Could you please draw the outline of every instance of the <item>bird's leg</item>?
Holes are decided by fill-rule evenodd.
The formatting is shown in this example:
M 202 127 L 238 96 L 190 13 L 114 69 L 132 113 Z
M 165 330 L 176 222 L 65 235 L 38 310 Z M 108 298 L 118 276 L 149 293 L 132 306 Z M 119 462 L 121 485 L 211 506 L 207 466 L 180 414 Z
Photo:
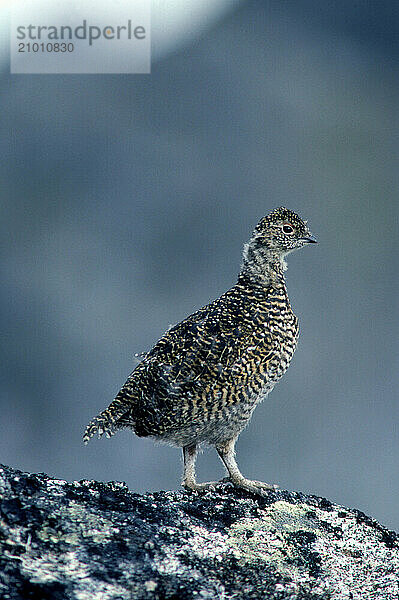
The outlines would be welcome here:
M 197 444 L 191 444 L 193 445 L 183 447 L 183 456 L 184 464 L 183 479 L 182 484 L 185 488 L 197 491 L 207 489 L 212 489 L 218 483 L 216 482 L 197 483 L 195 479 L 195 464 L 197 453 Z
M 223 444 L 216 446 L 217 451 L 224 464 L 228 471 L 231 482 L 236 486 L 251 492 L 262 495 L 267 491 L 272 490 L 276 490 L 278 486 L 258 481 L 250 480 L 244 477 L 239 470 L 235 457 L 235 446 L 236 438 L 229 440 Z

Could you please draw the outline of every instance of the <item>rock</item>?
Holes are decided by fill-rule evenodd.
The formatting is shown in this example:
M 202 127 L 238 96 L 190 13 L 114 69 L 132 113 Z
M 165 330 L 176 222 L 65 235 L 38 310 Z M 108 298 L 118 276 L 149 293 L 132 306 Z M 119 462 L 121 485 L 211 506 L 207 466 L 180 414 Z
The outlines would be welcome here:
M 341 507 L 325 499 L 288 491 L 270 492 L 267 498 L 257 497 L 224 483 L 207 492 L 160 492 L 141 495 L 130 492 L 125 484 L 118 482 L 102 483 L 86 480 L 69 483 L 40 474 L 23 473 L 7 467 L 0 467 L 0 599 L 5 600 L 125 600 L 140 599 L 153 600 L 260 599 L 264 600 L 391 599 L 398 598 L 399 551 L 398 537 L 359 511 Z

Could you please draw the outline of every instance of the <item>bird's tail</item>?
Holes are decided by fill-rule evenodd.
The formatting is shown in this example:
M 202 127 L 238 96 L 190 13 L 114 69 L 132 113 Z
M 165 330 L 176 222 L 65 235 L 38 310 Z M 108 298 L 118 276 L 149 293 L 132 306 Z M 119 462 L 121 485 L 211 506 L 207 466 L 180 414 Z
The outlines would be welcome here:
M 126 417 L 129 412 L 129 408 L 122 399 L 116 398 L 108 407 L 97 416 L 92 419 L 87 426 L 83 438 L 84 443 L 87 444 L 96 433 L 100 439 L 103 434 L 110 438 L 115 432 L 128 424 Z

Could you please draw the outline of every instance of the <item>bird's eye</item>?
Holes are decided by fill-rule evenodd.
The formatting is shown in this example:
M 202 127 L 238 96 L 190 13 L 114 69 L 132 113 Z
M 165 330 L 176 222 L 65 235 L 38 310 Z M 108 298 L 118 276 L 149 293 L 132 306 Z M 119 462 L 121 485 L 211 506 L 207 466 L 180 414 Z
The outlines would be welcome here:
M 286 234 L 292 234 L 294 231 L 294 229 L 291 224 L 287 223 L 284 223 L 282 227 L 283 232 Z

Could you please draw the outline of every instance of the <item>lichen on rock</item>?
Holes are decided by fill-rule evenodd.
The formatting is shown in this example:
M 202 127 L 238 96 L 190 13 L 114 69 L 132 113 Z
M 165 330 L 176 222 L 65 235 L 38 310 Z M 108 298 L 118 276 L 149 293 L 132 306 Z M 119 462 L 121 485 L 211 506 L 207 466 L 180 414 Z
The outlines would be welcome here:
M 102 483 L 86 480 L 70 483 L 40 474 L 35 475 L 0 466 L 0 598 L 6 600 L 37 598 L 44 600 L 126 600 L 141 599 L 200 600 L 204 599 L 343 600 L 391 600 L 398 597 L 399 550 L 398 537 L 358 511 L 341 507 L 321 498 L 287 491 L 272 492 L 264 499 L 221 483 L 214 491 L 194 492 L 160 492 L 141 495 L 130 492 L 125 484 L 116 482 Z

